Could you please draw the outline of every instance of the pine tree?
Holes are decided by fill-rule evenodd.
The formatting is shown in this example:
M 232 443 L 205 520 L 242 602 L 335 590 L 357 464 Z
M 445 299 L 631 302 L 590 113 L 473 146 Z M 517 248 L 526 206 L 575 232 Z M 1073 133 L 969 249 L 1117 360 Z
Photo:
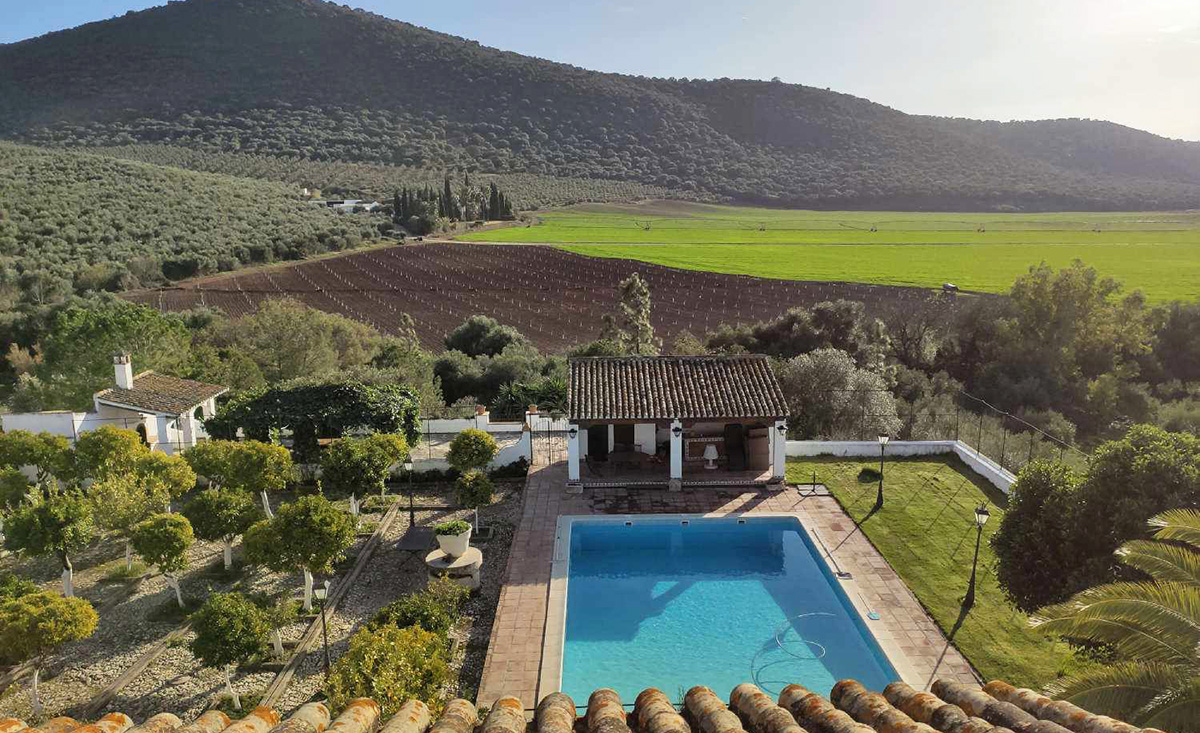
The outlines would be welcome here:
M 662 340 L 655 337 L 651 319 L 651 299 L 648 285 L 636 272 L 619 284 L 618 289 L 619 295 L 620 333 L 626 352 L 637 355 L 653 355 L 659 353 Z

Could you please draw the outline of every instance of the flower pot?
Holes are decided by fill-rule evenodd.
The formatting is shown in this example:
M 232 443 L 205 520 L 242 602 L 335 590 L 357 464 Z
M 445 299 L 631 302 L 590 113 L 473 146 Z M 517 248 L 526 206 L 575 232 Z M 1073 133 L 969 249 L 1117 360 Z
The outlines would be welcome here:
M 457 535 L 437 535 L 436 538 L 440 549 L 448 555 L 455 557 L 459 557 L 466 553 L 468 549 L 472 531 L 469 527 L 465 532 Z

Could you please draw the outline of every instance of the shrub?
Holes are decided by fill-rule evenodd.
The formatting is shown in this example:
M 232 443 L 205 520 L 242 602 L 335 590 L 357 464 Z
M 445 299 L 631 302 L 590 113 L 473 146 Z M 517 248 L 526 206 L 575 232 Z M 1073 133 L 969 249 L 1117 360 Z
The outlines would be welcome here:
M 488 475 L 478 470 L 473 470 L 465 473 L 456 481 L 456 491 L 459 504 L 465 508 L 476 509 L 490 504 L 493 496 L 493 485 Z
M 342 709 L 354 698 L 369 697 L 380 705 L 383 719 L 394 715 L 407 700 L 415 698 L 427 703 L 436 718 L 443 706 L 441 691 L 451 679 L 445 645 L 438 635 L 417 627 L 400 629 L 390 625 L 374 629 L 364 627 L 351 638 L 348 650 L 332 666 L 325 691 L 332 709 Z
M 493 437 L 488 432 L 477 429 L 467 429 L 458 434 L 451 443 L 447 456 L 447 460 L 452 467 L 462 473 L 472 469 L 483 469 L 494 459 L 498 451 L 498 447 Z
M 384 607 L 372 618 L 370 625 L 374 627 L 392 626 L 398 628 L 405 628 L 415 626 L 437 635 L 444 640 L 455 620 L 433 595 L 421 592 L 407 594 L 398 600 Z
M 495 469 L 489 472 L 489 476 L 495 479 L 524 478 L 527 476 L 529 468 L 529 462 L 523 455 L 517 461 Z
M 434 528 L 435 534 L 444 536 L 449 535 L 458 535 L 471 529 L 471 525 L 467 522 L 463 520 L 453 520 L 438 524 Z
M 432 597 L 453 616 L 457 617 L 463 605 L 471 592 L 443 575 L 429 581 L 423 592 Z
M 444 576 L 431 580 L 423 590 L 409 594 L 381 609 L 369 622 L 372 627 L 390 625 L 402 628 L 415 625 L 445 638 L 449 630 L 458 619 L 461 607 L 470 592 Z
M 38 591 L 38 586 L 33 582 L 18 576 L 14 573 L 10 571 L 0 572 L 0 603 L 25 596 L 34 593 Z

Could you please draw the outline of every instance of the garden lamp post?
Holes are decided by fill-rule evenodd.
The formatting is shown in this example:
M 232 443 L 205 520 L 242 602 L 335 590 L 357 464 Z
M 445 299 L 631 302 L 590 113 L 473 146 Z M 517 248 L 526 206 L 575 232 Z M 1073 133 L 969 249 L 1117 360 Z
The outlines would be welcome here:
M 324 653 L 324 674 L 327 683 L 329 676 L 330 660 L 328 642 L 325 606 L 329 591 L 330 584 L 327 579 L 321 587 L 314 589 L 314 595 L 319 603 L 321 616 Z
M 880 447 L 880 466 L 877 499 L 873 511 L 878 511 L 883 508 L 884 500 L 883 492 L 884 472 L 884 454 L 885 448 L 889 440 L 889 436 L 882 434 L 878 436 L 878 440 Z
M 963 601 L 963 607 L 968 610 L 973 606 L 975 598 L 976 576 L 976 572 L 983 528 L 990 516 L 986 504 L 982 504 L 974 510 L 974 518 L 977 529 L 977 538 L 971 574 L 967 593 Z
M 415 516 L 413 490 L 413 478 L 414 464 L 410 458 L 404 462 L 404 468 L 408 475 L 409 518 L 410 528 L 415 526 Z

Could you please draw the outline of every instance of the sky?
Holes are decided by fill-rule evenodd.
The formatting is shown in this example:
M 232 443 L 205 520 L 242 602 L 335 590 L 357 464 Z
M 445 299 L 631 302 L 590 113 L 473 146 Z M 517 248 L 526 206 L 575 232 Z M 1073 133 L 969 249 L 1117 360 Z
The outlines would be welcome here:
M 666 77 L 779 79 L 857 95 L 911 113 L 1003 120 L 1078 117 L 1109 120 L 1169 137 L 1200 141 L 1200 0 L 637 0 L 360 0 L 350 5 L 501 48 L 596 70 Z M 139 0 L 0 0 L 0 44 L 163 3 Z

